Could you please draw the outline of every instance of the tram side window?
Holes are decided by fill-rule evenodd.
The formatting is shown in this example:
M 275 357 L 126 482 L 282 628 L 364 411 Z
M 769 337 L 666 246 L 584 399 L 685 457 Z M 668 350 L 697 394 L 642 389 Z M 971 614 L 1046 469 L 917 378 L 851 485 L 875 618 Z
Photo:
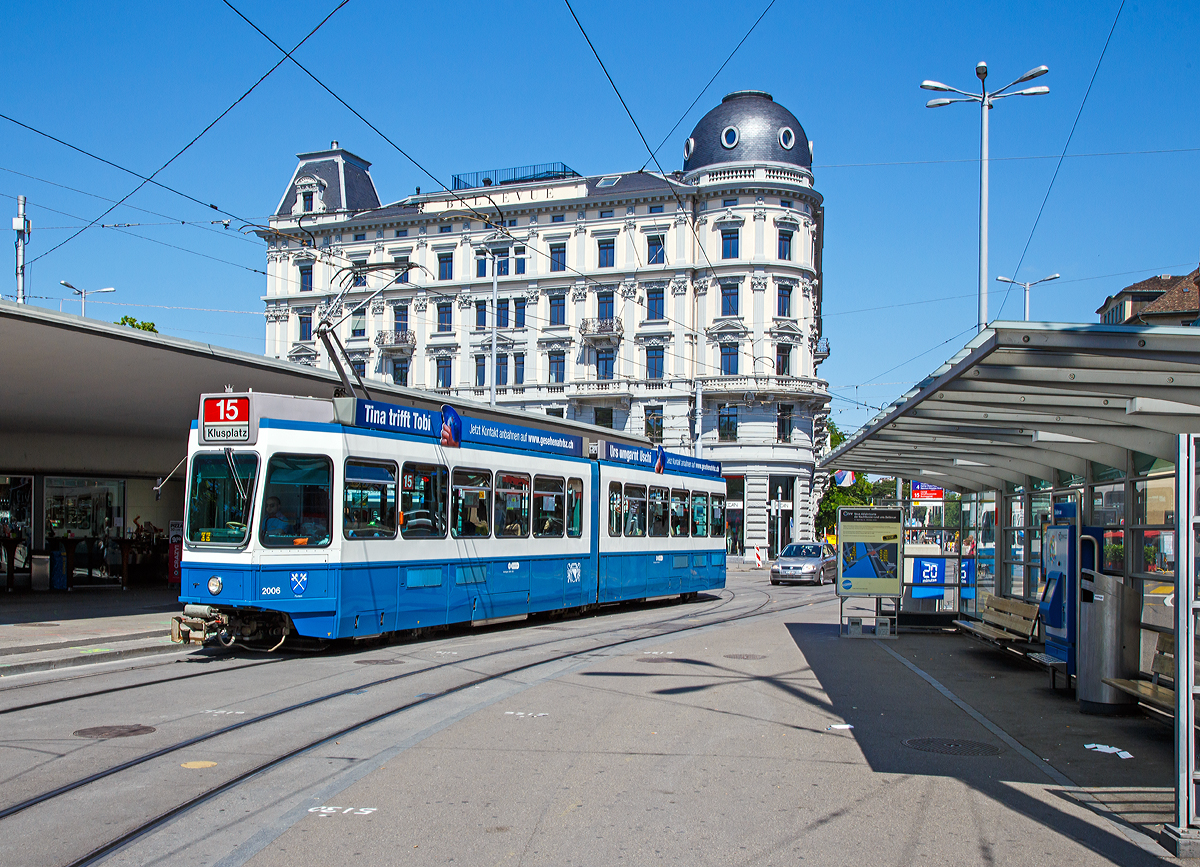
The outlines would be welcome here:
M 332 462 L 323 456 L 276 454 L 269 459 L 265 476 L 263 508 L 260 534 L 263 545 L 269 547 L 326 546 L 330 541 L 332 490 Z
M 258 467 L 257 455 L 250 453 L 234 453 L 231 448 L 230 452 L 198 454 L 193 458 L 188 515 L 188 542 L 193 543 L 245 544 L 248 534 L 248 527 Z
M 402 471 L 401 500 L 401 514 L 400 523 L 402 536 L 407 539 L 420 538 L 444 538 L 446 534 L 446 511 L 448 496 L 448 470 L 445 466 L 411 463 L 404 463 Z
M 455 469 L 452 476 L 451 529 L 455 538 L 480 538 L 489 536 L 489 516 L 491 512 L 491 502 L 492 480 L 491 473 L 485 470 Z
M 668 535 L 668 519 L 669 507 L 668 490 L 664 488 L 650 487 L 649 492 L 649 512 L 648 535 L 652 537 L 664 537 Z
M 564 528 L 564 479 L 536 476 L 534 482 L 534 498 L 535 508 L 534 535 L 538 537 L 562 537 Z
M 718 494 L 711 494 L 711 515 L 710 534 L 714 537 L 724 537 L 726 532 L 725 527 L 725 496 Z
M 499 538 L 528 537 L 530 525 L 530 479 L 529 475 L 497 472 L 496 478 L 495 522 L 496 528 L 495 535 Z
M 378 538 L 396 538 L 397 468 L 394 463 L 373 463 L 351 459 L 346 461 L 343 506 L 343 528 L 345 539 Z
M 582 537 L 583 511 L 583 483 L 581 479 L 575 478 L 569 478 L 567 484 L 567 537 Z
M 689 518 L 688 514 L 689 502 L 689 493 L 685 490 L 673 490 L 671 492 L 670 521 L 670 536 L 675 537 L 687 537 L 689 533 Z
M 703 537 L 708 535 L 708 495 L 702 492 L 693 492 L 692 503 L 693 508 L 692 535 L 695 537 Z
M 625 537 L 640 537 L 645 536 L 647 523 L 647 490 L 645 486 L 637 485 L 625 485 L 625 492 L 626 507 L 625 512 Z
M 609 509 L 608 532 L 611 537 L 621 537 L 622 523 L 622 507 L 623 503 L 622 486 L 619 482 L 611 482 L 609 488 Z

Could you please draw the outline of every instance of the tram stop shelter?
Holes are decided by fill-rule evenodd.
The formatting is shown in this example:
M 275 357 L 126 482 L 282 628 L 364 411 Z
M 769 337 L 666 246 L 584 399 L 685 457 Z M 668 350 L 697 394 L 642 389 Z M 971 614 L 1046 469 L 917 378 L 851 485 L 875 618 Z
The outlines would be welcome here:
M 1200 440 L 1200 328 L 999 322 L 977 334 L 964 348 L 877 415 L 819 463 L 824 470 L 845 469 L 925 482 L 961 494 L 961 513 L 972 515 L 972 545 L 978 540 L 979 586 L 983 585 L 984 542 L 995 542 L 990 562 L 995 595 L 1036 603 L 1045 584 L 1040 562 L 1042 526 L 1058 502 L 1077 502 L 1083 524 L 1103 528 L 1103 570 L 1140 592 L 1141 605 L 1124 612 L 1141 629 L 1141 672 L 1122 672 L 1123 677 L 1148 679 L 1158 633 L 1174 634 L 1177 664 L 1174 678 L 1175 774 L 1174 824 L 1165 829 L 1162 844 L 1179 857 L 1200 857 L 1200 802 L 1197 771 L 1195 641 L 1200 599 L 1196 587 L 1196 531 L 1197 513 L 1197 445 Z M 959 587 L 952 604 L 966 614 L 973 603 L 974 588 Z

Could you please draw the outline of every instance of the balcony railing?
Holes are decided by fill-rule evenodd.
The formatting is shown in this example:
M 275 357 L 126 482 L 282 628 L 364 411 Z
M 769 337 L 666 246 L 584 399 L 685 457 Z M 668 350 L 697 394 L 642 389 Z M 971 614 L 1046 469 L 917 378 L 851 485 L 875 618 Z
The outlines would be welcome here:
M 799 392 L 821 394 L 826 392 L 826 385 L 820 380 L 801 377 L 760 374 L 754 375 L 710 376 L 698 378 L 705 392 L 731 392 L 776 391 Z
M 817 342 L 814 353 L 814 362 L 819 363 L 827 359 L 830 353 L 830 346 L 828 338 L 822 337 Z
M 623 334 L 623 321 L 615 318 L 587 318 L 582 320 L 580 327 L 581 336 L 595 343 L 616 342 L 620 340 Z
M 379 331 L 374 338 L 375 345 L 386 351 L 390 350 L 403 351 L 412 351 L 416 344 L 416 334 L 411 331 L 392 331 Z

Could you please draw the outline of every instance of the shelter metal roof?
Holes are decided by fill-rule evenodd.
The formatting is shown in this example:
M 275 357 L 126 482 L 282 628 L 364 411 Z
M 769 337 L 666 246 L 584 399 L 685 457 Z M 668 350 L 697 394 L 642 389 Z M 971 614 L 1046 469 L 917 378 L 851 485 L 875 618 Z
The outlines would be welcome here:
M 1184 327 L 998 322 L 978 334 L 962 350 L 883 411 L 819 463 L 822 469 L 849 469 L 926 481 L 961 491 L 1002 489 L 1006 482 L 1021 484 L 1026 476 L 1055 481 L 1057 471 L 1083 476 L 1088 459 L 1123 469 L 1126 449 L 1175 462 L 1178 434 L 1200 432 L 1200 329 Z

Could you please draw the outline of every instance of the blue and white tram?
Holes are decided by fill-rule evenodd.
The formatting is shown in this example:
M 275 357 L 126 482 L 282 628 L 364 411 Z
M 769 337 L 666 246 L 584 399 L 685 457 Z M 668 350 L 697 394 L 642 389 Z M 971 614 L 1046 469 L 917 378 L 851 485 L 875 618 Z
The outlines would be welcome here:
M 453 408 L 429 409 L 354 398 L 317 399 L 250 393 L 201 396 L 200 415 L 190 434 L 185 535 L 180 600 L 186 606 L 172 627 L 174 639 L 199 643 L 210 637 L 278 646 L 288 634 L 326 641 L 468 622 L 482 624 L 522 618 L 534 613 L 720 588 L 725 584 L 724 480 L 717 464 L 638 445 L 599 441 L 595 461 L 586 455 L 584 438 L 555 428 L 525 427 L 491 419 L 460 416 Z

